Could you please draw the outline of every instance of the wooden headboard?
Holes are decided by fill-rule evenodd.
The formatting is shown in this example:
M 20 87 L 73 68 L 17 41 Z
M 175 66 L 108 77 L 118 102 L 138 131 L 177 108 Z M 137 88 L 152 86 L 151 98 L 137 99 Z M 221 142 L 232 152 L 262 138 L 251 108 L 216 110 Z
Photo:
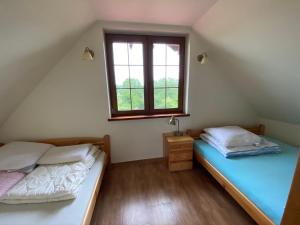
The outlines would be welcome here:
M 242 127 L 258 135 L 264 135 L 265 133 L 265 126 L 261 124 L 257 125 L 259 126 L 247 127 Z M 190 136 L 195 139 L 198 139 L 200 135 L 200 134 L 204 132 L 203 129 L 188 129 L 186 132 L 186 134 Z

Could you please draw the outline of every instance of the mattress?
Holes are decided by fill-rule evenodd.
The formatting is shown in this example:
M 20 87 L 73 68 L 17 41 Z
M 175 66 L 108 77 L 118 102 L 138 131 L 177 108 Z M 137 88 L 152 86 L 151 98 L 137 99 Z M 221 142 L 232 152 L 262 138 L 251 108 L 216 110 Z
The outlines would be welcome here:
M 11 205 L 4 204 L 0 203 L 0 225 L 27 225 L 35 223 L 41 225 L 81 225 L 82 223 L 94 189 L 96 185 L 98 176 L 102 172 L 105 161 L 105 154 L 106 153 L 102 152 L 90 170 L 85 180 L 80 188 L 78 195 L 76 199 L 56 202 L 33 204 Z
M 266 137 L 267 139 L 280 145 L 282 152 L 280 153 L 255 156 L 239 157 L 229 159 L 224 157 L 222 154 L 213 147 L 201 140 L 196 140 L 194 143 L 194 149 L 221 173 L 250 200 L 272 220 L 276 225 L 280 225 L 280 224 L 284 211 L 297 162 L 299 150 L 291 146 L 274 139 Z

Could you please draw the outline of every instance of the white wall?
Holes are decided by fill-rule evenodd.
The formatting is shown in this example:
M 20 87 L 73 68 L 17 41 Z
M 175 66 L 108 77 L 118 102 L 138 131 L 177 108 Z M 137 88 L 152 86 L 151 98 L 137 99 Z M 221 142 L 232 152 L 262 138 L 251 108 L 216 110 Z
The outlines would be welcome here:
M 260 118 L 259 121 L 260 123 L 265 125 L 266 127 L 266 135 L 277 138 L 287 143 L 300 147 L 300 126 L 279 121 L 272 120 L 263 118 Z
M 92 9 L 88 1 L 82 0 L 53 0 L 49 1 L 31 0 L 22 1 L 14 0 L 1 0 L 0 4 L 0 47 L 1 51 L 0 56 L 0 100 L 1 104 L 0 111 L 0 126 L 44 77 L 58 62 L 63 57 L 65 52 L 70 50 L 84 30 L 88 29 L 95 19 Z
M 292 123 L 300 125 L 300 91 L 299 87 L 300 81 L 299 69 L 300 49 L 300 28 L 299 24 L 300 18 L 300 0 L 251 0 L 247 1 L 235 0 L 219 0 L 194 26 L 195 30 L 215 48 L 213 54 L 218 62 L 218 66 L 223 69 L 224 73 L 241 92 L 253 106 L 261 117 Z
M 252 124 L 256 122 L 256 115 L 248 105 L 225 79 L 216 66 L 212 57 L 207 65 L 200 65 L 196 60 L 196 55 L 209 50 L 193 31 L 185 27 L 120 23 L 99 22 L 83 35 L 77 43 L 33 91 L 9 118 L 0 129 L 0 141 L 31 138 L 69 137 L 76 136 L 100 136 L 107 133 L 111 135 L 112 147 L 112 161 L 116 162 L 158 157 L 162 157 L 162 133 L 175 129 L 167 124 L 167 119 L 160 119 L 108 122 L 109 115 L 108 104 L 108 95 L 106 83 L 106 76 L 103 43 L 103 28 L 119 30 L 182 33 L 189 34 L 190 39 L 189 92 L 189 99 L 188 106 L 191 116 L 187 118 L 180 118 L 183 128 L 193 128 L 215 124 Z M 82 50 L 87 46 L 95 51 L 95 58 L 93 62 L 81 61 Z

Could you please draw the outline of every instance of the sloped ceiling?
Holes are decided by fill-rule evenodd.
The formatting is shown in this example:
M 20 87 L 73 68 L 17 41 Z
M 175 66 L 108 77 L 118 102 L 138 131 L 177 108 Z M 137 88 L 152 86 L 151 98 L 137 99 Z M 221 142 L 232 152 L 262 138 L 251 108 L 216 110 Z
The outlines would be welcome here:
M 24 1 L 14 0 L 1 0 L 0 3 L 0 74 L 0 126 L 11 113 L 33 89 L 36 85 L 58 62 L 87 28 L 98 19 L 105 20 L 158 23 L 159 24 L 191 25 L 213 5 L 216 0 L 103 0 L 51 0 L 47 1 L 35 0 L 28 0 Z
M 185 25 L 190 26 L 194 24 L 201 16 L 209 10 L 209 8 L 218 0 L 91 0 L 94 9 L 99 20 L 121 21 L 130 22 L 153 23 L 157 24 L 180 25 Z
M 253 0 L 249 1 L 233 0 L 223 0 L 217 2 L 193 27 L 206 42 L 210 47 L 210 59 L 216 61 L 225 74 L 248 100 L 261 117 L 288 122 L 296 124 L 300 124 L 300 70 L 299 64 L 300 54 L 300 28 L 299 24 L 300 18 L 300 0 Z
M 0 125 L 24 98 L 47 73 L 62 57 L 78 38 L 81 33 L 96 19 L 89 3 L 84 0 L 53 0 L 49 1 L 31 0 L 22 1 L 16 0 L 1 0 L 0 4 L 0 101 L 1 105 L 0 110 Z
M 198 33 L 201 39 L 206 41 L 210 60 L 216 61 L 224 73 L 248 100 L 262 117 L 300 124 L 300 94 L 299 90 L 300 78 L 298 65 L 300 57 L 299 41 L 300 37 L 300 27 L 298 23 L 300 19 L 300 0 L 253 0 L 249 1 L 243 0 L 113 0 L 53 0 L 49 1 L 31 0 L 24 1 L 12 0 L 1 0 L 0 5 L 0 45 L 1 49 L 0 58 L 0 125 L 35 86 L 58 62 L 71 47 L 86 28 L 97 20 L 104 20 L 181 25 L 192 26 Z

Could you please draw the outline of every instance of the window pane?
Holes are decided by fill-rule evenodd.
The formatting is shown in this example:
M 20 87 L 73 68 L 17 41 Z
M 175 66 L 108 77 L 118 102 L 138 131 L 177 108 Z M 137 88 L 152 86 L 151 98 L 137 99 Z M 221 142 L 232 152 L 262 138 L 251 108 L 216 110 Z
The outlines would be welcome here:
M 169 44 L 165 45 L 167 46 L 167 65 L 179 65 L 179 45 L 177 44 Z
M 129 56 L 129 65 L 143 65 L 143 47 L 141 43 L 130 43 L 128 44 Z
M 166 44 L 154 44 L 153 49 L 153 65 L 166 65 Z
M 130 66 L 130 74 L 131 84 L 131 88 L 143 88 L 144 86 L 144 70 L 143 66 Z
M 153 66 L 153 78 L 154 88 L 161 87 L 165 87 L 166 68 L 165 66 Z
M 127 66 L 114 66 L 115 76 L 116 87 L 119 88 L 128 88 L 130 87 L 129 82 L 129 67 Z
M 166 108 L 178 108 L 178 88 L 167 88 L 166 91 Z
M 161 88 L 157 89 L 154 89 L 154 108 L 157 109 L 165 109 L 165 88 Z
M 144 89 L 132 89 L 131 92 L 132 106 L 132 110 L 143 110 L 144 108 Z
M 114 65 L 128 65 L 128 56 L 127 43 L 113 43 L 113 55 Z
M 167 66 L 166 76 L 167 81 L 167 85 L 165 86 L 170 87 L 178 87 L 179 85 L 179 66 Z
M 130 89 L 117 89 L 117 106 L 119 111 L 124 111 L 131 110 L 131 104 L 130 93 Z
M 183 97 L 184 89 L 182 80 L 184 75 L 180 69 L 184 67 L 182 59 L 185 46 L 185 37 L 142 35 L 128 35 L 112 33 L 105 33 L 105 37 L 107 57 L 107 62 L 109 81 L 109 89 L 112 117 L 121 115 L 132 116 L 140 114 L 148 115 L 159 113 L 179 112 L 183 111 L 184 100 Z

